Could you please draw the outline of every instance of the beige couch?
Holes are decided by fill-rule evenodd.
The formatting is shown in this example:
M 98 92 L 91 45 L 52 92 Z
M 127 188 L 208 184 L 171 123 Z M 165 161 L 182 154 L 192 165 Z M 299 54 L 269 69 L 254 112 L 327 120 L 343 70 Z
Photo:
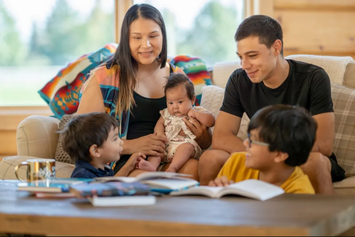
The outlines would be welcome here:
M 338 158 L 340 165 L 346 170 L 346 174 L 348 178 L 341 182 L 334 183 L 336 193 L 343 194 L 355 193 L 355 86 L 355 62 L 349 57 L 335 57 L 304 55 L 293 55 L 288 57 L 298 60 L 309 62 L 323 67 L 329 75 L 332 82 L 332 93 L 334 108 L 336 119 L 336 135 L 333 149 Z M 20 123 L 17 130 L 17 147 L 18 155 L 11 157 L 5 157 L 0 164 L 0 179 L 16 179 L 14 172 L 14 166 L 30 158 L 54 158 L 59 136 L 58 129 L 59 120 L 54 118 L 34 115 L 27 118 Z M 216 115 L 217 115 L 223 99 L 224 88 L 231 73 L 240 66 L 238 61 L 217 63 L 214 65 L 212 74 L 213 86 L 207 86 L 202 88 L 202 94 L 201 105 Z M 58 178 L 69 177 L 74 167 L 72 164 L 56 162 L 57 174 Z M 244 115 L 243 117 L 240 132 L 236 135 L 244 139 L 246 136 L 246 129 L 249 119 Z M 21 168 L 19 173 L 21 177 L 25 177 L 25 169 Z

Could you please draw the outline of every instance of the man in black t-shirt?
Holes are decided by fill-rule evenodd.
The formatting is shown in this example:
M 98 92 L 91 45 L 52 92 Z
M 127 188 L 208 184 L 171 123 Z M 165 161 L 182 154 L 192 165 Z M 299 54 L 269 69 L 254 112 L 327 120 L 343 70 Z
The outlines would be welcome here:
M 334 136 L 334 116 L 329 77 L 323 69 L 314 65 L 292 60 L 286 60 L 283 56 L 282 30 L 280 24 L 275 20 L 267 16 L 255 15 L 244 20 L 238 28 L 234 38 L 237 43 L 237 54 L 243 67 L 234 71 L 230 77 L 226 86 L 224 100 L 216 121 L 213 135 L 212 150 L 208 150 L 202 154 L 199 163 L 199 176 L 201 185 L 205 185 L 216 177 L 219 171 L 232 152 L 246 151 L 242 140 L 236 136 L 239 130 L 242 116 L 244 112 L 251 118 L 258 110 L 268 105 L 277 104 L 295 105 L 306 108 L 317 122 L 318 126 L 315 144 L 306 164 L 301 166 L 304 173 L 308 175 L 317 193 L 332 194 L 333 190 L 332 181 L 339 181 L 345 178 L 345 172 L 337 163 L 336 158 L 332 151 Z

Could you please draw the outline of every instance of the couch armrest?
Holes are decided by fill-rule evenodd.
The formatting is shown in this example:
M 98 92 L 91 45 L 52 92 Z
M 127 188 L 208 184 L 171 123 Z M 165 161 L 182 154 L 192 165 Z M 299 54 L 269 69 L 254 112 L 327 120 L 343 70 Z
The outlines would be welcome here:
M 11 180 L 16 179 L 14 168 L 19 164 L 29 159 L 41 159 L 41 158 L 30 156 L 12 156 L 10 157 L 5 157 L 0 163 L 0 179 L 7 180 Z M 56 178 L 70 178 L 73 170 L 74 170 L 75 166 L 72 164 L 65 163 L 56 161 Z M 26 167 L 23 166 L 19 168 L 19 177 L 22 179 L 26 179 Z
M 54 158 L 58 140 L 59 134 L 57 133 L 58 129 L 59 120 L 52 117 L 36 115 L 33 115 L 28 117 L 21 121 L 17 129 L 16 137 L 17 141 L 17 154 L 20 156 L 30 156 L 42 158 Z

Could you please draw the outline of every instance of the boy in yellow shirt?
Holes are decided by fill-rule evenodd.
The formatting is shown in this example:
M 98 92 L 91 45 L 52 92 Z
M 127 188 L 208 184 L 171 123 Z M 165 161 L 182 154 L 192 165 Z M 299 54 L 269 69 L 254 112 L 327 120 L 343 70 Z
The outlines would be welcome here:
M 305 175 L 299 166 L 305 163 L 314 144 L 317 125 L 315 121 L 305 109 L 298 107 L 293 107 L 285 105 L 271 105 L 261 109 L 252 117 L 248 126 L 248 137 L 243 143 L 246 148 L 246 152 L 239 152 L 231 155 L 220 171 L 216 179 L 209 182 L 209 186 L 226 186 L 234 182 L 238 182 L 248 179 L 257 179 L 279 186 L 284 189 L 286 193 L 303 193 L 314 194 L 315 192 L 307 175 Z

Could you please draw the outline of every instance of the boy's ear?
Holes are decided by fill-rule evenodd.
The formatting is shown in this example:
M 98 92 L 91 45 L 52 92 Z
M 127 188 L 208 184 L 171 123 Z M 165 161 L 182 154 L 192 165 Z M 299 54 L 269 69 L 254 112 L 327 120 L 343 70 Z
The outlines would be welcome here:
M 95 144 L 94 144 L 90 146 L 89 151 L 90 155 L 93 157 L 100 157 L 101 154 L 100 153 L 97 145 Z
M 276 163 L 280 163 L 283 162 L 289 157 L 288 153 L 283 152 L 279 151 L 277 151 L 276 156 L 274 159 L 275 164 Z

